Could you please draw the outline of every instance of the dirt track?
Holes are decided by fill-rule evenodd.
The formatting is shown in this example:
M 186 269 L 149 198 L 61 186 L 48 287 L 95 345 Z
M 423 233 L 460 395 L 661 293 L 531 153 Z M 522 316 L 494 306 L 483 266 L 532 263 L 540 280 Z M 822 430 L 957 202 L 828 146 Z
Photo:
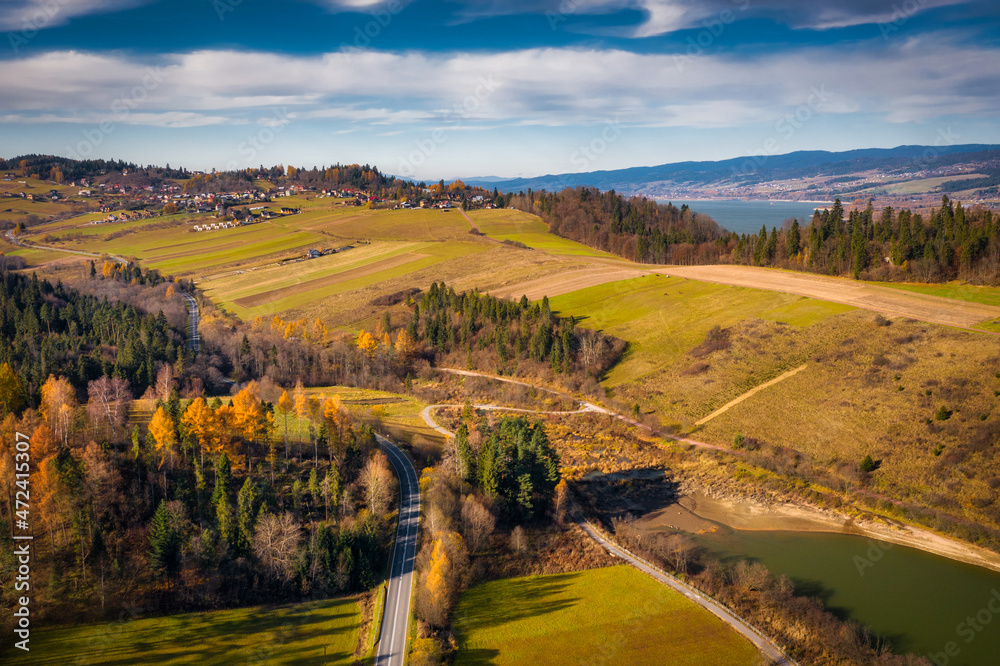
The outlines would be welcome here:
M 650 271 L 669 275 L 715 283 L 777 291 L 805 296 L 885 313 L 900 315 L 927 322 L 969 328 L 986 320 L 1000 318 L 1000 308 L 986 305 L 903 291 L 839 278 L 744 266 L 713 265 L 709 266 L 667 267 L 657 268 Z
M 727 265 L 683 266 L 658 266 L 634 264 L 629 262 L 579 257 L 578 261 L 591 261 L 593 267 L 569 269 L 561 273 L 492 289 L 489 293 L 499 297 L 518 298 L 523 294 L 534 300 L 546 295 L 552 297 L 580 289 L 654 273 L 726 285 L 775 291 L 799 295 L 883 313 L 903 316 L 916 320 L 970 329 L 984 321 L 1000 319 L 1000 307 L 898 290 L 843 278 L 754 267 Z

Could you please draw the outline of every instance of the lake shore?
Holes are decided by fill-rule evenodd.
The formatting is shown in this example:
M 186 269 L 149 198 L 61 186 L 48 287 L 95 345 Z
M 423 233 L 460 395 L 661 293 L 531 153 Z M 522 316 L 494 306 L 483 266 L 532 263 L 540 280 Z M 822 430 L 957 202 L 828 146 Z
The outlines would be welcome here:
M 831 511 L 805 505 L 789 503 L 766 504 L 754 501 L 713 497 L 701 490 L 689 489 L 684 492 L 677 503 L 643 518 L 640 527 L 657 528 L 665 525 L 692 533 L 712 531 L 717 523 L 737 530 L 821 532 L 852 534 L 916 549 L 995 571 L 1000 571 L 1000 554 L 924 529 L 885 519 L 875 520 L 860 520 Z

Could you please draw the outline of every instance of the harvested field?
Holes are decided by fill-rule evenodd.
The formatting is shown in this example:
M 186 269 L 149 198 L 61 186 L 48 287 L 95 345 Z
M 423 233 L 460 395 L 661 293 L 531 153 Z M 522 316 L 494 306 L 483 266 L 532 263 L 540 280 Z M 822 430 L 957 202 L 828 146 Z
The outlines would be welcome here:
M 242 307 L 251 308 L 293 296 L 301 292 L 323 288 L 353 279 L 369 276 L 380 272 L 390 270 L 426 258 L 431 255 L 408 253 L 381 260 L 359 267 L 324 277 L 306 281 L 296 285 L 281 288 L 255 295 L 236 299 L 234 302 Z
M 883 287 L 847 279 L 753 267 L 725 265 L 658 268 L 656 272 L 707 282 L 790 293 L 820 299 L 884 313 L 900 315 L 923 321 L 967 328 L 971 328 L 987 320 L 1000 318 L 1000 307 Z

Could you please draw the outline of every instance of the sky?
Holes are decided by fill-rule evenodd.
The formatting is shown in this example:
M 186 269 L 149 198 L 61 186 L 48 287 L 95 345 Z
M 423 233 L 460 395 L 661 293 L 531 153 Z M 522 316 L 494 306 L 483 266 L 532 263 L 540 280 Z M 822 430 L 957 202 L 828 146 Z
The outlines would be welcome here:
M 103 158 L 204 170 L 287 164 L 308 168 L 339 163 L 371 164 L 388 173 L 426 181 L 477 176 L 515 177 L 813 150 L 1000 142 L 1000 2 L 985 0 L 481 0 L 0 0 L 0 157 L 39 152 L 75 158 Z

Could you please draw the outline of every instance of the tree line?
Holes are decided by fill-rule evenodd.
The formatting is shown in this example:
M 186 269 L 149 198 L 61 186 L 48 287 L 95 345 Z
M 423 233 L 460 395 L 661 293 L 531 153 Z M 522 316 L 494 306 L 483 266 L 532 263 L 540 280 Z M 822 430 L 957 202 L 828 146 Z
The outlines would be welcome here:
M 625 347 L 624 341 L 578 326 L 574 317 L 562 317 L 552 311 L 548 298 L 532 303 L 524 295 L 518 300 L 502 299 L 476 291 L 458 292 L 442 282 L 432 284 L 419 300 L 408 297 L 411 309 L 410 322 L 405 326 L 406 338 L 424 347 L 435 362 L 478 367 L 503 374 L 546 374 L 551 377 L 588 377 L 595 382 L 618 360 Z
M 603 193 L 593 188 L 581 187 L 554 193 L 528 191 L 512 198 L 512 205 L 524 211 L 540 215 L 553 233 L 638 262 L 668 264 L 705 264 L 728 263 L 779 267 L 872 280 L 918 280 L 932 282 L 960 279 L 980 284 L 997 284 L 1000 267 L 1000 218 L 986 208 L 962 206 L 943 195 L 941 205 L 926 215 L 887 207 L 877 212 L 871 200 L 865 209 L 846 212 L 839 198 L 829 209 L 817 210 L 809 221 L 790 219 L 754 234 L 739 234 L 721 229 L 714 221 L 683 206 L 664 205 L 642 197 L 626 198 L 612 191 Z
M 601 192 L 595 188 L 579 187 L 551 193 L 545 191 L 522 193 L 512 198 L 511 205 L 523 211 L 539 215 L 548 225 L 554 234 L 640 262 L 682 264 L 718 262 L 720 253 L 716 243 L 725 232 L 709 217 L 692 211 L 686 204 L 679 208 L 670 204 L 665 205 L 644 197 L 625 197 L 613 191 Z
M 742 235 L 731 234 L 720 241 L 721 252 L 735 263 L 766 266 L 776 266 L 874 280 L 915 279 L 930 282 L 958 279 L 981 284 L 996 284 L 1000 265 L 1000 217 L 981 207 L 966 208 L 944 195 L 940 206 L 925 216 L 906 209 L 898 210 L 888 207 L 876 212 L 872 201 L 864 210 L 852 210 L 846 216 L 839 198 L 830 209 L 816 211 L 806 227 L 793 219 L 768 232 L 765 225 L 758 234 Z
M 5 367 L 1 402 L 6 411 L 17 411 L 20 406 L 37 407 L 41 398 L 41 387 L 50 374 L 66 376 L 76 391 L 83 391 L 89 382 L 104 375 L 128 380 L 133 390 L 143 393 L 154 380 L 157 366 L 163 363 L 174 364 L 184 357 L 183 334 L 170 326 L 161 312 L 155 315 L 138 311 L 135 307 L 83 295 L 62 285 L 4 270 L 0 275 L 0 363 Z

